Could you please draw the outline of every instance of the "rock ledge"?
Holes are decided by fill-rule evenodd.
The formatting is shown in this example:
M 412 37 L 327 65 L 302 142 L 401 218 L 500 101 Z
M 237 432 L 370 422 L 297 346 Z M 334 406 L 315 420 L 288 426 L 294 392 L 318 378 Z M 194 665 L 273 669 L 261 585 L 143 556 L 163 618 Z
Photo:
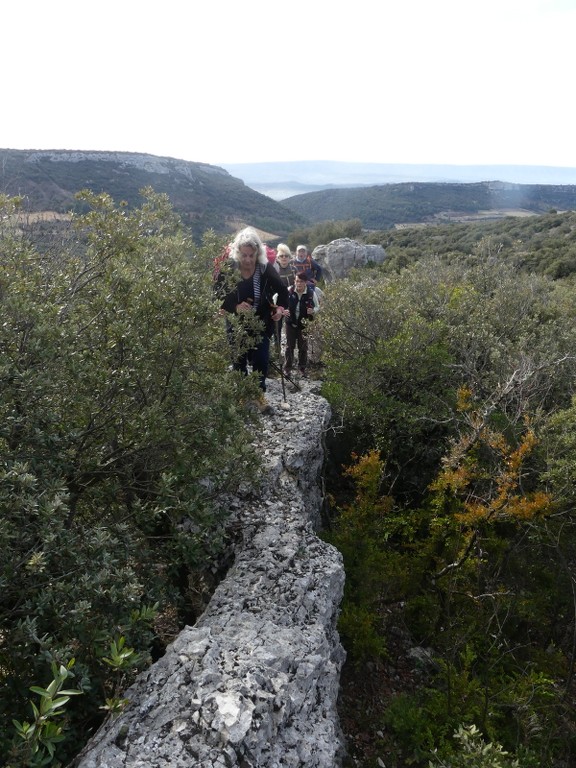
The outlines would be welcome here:
M 228 502 L 240 530 L 234 563 L 195 626 L 185 628 L 160 660 L 142 675 L 125 694 L 131 703 L 119 717 L 104 724 L 73 764 L 78 768 L 182 768 L 267 767 L 335 768 L 341 764 L 343 745 L 336 709 L 340 671 L 345 657 L 335 628 L 345 578 L 340 553 L 317 537 L 322 499 L 320 476 L 324 455 L 322 439 L 330 419 L 329 405 L 316 393 L 317 383 L 302 381 L 302 392 L 288 393 L 285 406 L 279 381 L 269 383 L 268 397 L 274 407 L 274 414 L 265 417 L 255 446 L 265 454 L 266 476 L 260 489 L 246 489 Z

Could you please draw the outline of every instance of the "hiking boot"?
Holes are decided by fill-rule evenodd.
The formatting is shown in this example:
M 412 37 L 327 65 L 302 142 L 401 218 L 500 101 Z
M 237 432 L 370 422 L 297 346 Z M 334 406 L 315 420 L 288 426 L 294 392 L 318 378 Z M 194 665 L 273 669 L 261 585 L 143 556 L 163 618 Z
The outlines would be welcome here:
M 300 367 L 299 371 L 302 378 L 307 378 L 307 373 L 305 368 L 301 367 Z
M 284 375 L 286 376 L 290 376 L 291 374 L 291 368 L 287 367 L 284 367 L 283 372 Z
M 262 392 L 262 394 L 255 398 L 248 400 L 246 404 L 247 409 L 253 413 L 268 414 L 273 413 L 273 409 Z
M 264 395 L 263 393 L 256 399 L 255 403 L 256 407 L 260 413 L 264 415 L 273 413 L 273 409 L 272 407 Z

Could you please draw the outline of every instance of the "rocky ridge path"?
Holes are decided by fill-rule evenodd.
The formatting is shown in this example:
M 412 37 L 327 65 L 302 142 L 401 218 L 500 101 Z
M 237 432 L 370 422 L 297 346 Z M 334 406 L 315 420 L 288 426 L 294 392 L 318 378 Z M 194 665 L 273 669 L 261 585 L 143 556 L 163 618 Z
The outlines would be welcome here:
M 254 448 L 262 454 L 265 468 L 260 488 L 242 488 L 227 501 L 237 533 L 233 564 L 214 593 L 204 613 L 193 627 L 185 627 L 158 662 L 148 669 L 125 694 L 131 703 L 121 715 L 105 723 L 72 765 L 79 768 L 337 768 L 343 760 L 343 740 L 337 713 L 339 678 L 345 655 L 335 630 L 345 577 L 340 553 L 317 536 L 323 500 L 321 473 L 324 457 L 323 439 L 330 422 L 330 405 L 317 393 L 318 384 L 304 379 L 301 392 L 288 391 L 284 402 L 280 380 L 271 380 L 267 396 L 275 411 L 263 417 L 261 427 L 255 431 Z

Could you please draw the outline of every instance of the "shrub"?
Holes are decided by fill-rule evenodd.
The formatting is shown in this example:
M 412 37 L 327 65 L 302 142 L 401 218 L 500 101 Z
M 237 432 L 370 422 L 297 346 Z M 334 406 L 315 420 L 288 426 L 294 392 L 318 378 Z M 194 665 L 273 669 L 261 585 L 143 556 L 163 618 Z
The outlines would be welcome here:
M 429 762 L 429 768 L 521 768 L 518 760 L 511 757 L 500 745 L 490 742 L 486 743 L 475 725 L 469 726 L 459 726 L 453 737 L 460 742 L 458 753 L 445 762 L 441 757 Z M 528 763 L 523 762 L 522 768 L 528 768 Z
M 130 211 L 105 195 L 83 194 L 88 212 L 75 218 L 77 236 L 64 247 L 39 251 L 2 217 L 0 286 L 3 316 L 0 332 L 0 548 L 0 753 L 11 740 L 11 717 L 23 720 L 29 686 L 48 687 L 47 669 L 51 663 L 65 667 L 74 657 L 78 686 L 84 693 L 70 708 L 70 739 L 56 748 L 59 760 L 78 747 L 103 716 L 98 706 L 114 695 L 118 675 L 108 663 L 111 642 L 123 636 L 139 662 L 124 671 L 126 684 L 150 658 L 158 621 L 179 613 L 174 629 L 194 617 L 189 575 L 210 568 L 222 545 L 224 510 L 218 502 L 219 493 L 256 474 L 256 461 L 251 451 L 243 402 L 256 388 L 255 383 L 228 372 L 228 346 L 213 294 L 210 267 L 222 244 L 210 232 L 197 250 L 164 197 L 147 190 L 141 207 Z

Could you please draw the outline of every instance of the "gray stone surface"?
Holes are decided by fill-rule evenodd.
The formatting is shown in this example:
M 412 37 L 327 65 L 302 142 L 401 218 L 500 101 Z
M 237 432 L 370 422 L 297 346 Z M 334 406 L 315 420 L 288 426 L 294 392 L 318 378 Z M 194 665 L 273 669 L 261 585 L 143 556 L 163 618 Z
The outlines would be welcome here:
M 385 259 L 387 254 L 381 245 L 367 245 L 348 238 L 339 238 L 326 245 L 319 245 L 314 250 L 312 256 L 322 266 L 324 279 L 328 282 L 345 277 L 355 267 L 363 266 L 369 263 L 381 264 Z
M 335 627 L 345 578 L 340 554 L 316 535 L 323 499 L 320 478 L 323 456 L 323 437 L 330 418 L 329 404 L 315 393 L 316 384 L 304 381 L 302 393 L 289 392 L 284 403 L 279 381 L 271 381 L 268 394 L 275 413 L 263 417 L 263 427 L 253 448 L 262 452 L 266 466 L 262 487 L 240 489 L 238 496 L 226 499 L 239 533 L 233 565 L 213 595 L 205 612 L 194 627 L 186 627 L 161 658 L 125 693 L 131 704 L 118 718 L 106 722 L 74 764 L 78 768 L 169 768 L 279 767 L 334 768 L 341 764 L 343 742 L 336 711 L 339 677 L 344 655 Z

